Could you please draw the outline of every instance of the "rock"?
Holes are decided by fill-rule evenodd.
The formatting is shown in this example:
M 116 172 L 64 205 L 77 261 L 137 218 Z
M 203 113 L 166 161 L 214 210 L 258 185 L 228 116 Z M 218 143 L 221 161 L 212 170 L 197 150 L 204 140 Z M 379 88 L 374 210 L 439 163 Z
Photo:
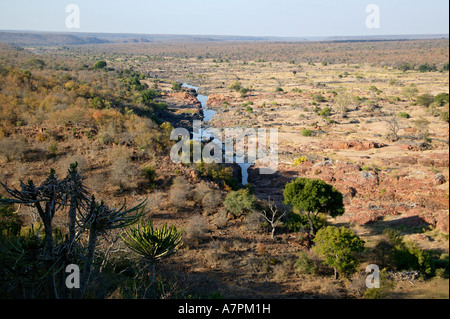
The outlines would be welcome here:
M 441 185 L 447 182 L 446 181 L 446 180 L 444 175 L 440 174 L 436 174 L 434 178 L 434 183 L 437 185 Z
M 412 156 L 403 156 L 396 159 L 397 162 L 403 164 L 408 164 L 412 165 L 417 164 L 418 161 L 417 158 L 416 158 Z
M 359 141 L 345 141 L 343 142 L 334 142 L 330 144 L 329 145 L 330 148 L 335 149 L 352 149 L 360 151 L 368 150 L 376 148 L 381 148 L 387 146 L 386 144 L 374 142 L 366 141 L 361 142 Z

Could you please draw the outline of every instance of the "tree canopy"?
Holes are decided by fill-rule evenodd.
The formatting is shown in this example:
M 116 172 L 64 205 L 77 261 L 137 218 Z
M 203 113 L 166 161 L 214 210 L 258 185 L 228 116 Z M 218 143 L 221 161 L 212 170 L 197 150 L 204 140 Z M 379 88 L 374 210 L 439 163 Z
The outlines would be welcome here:
M 284 190 L 284 203 L 290 205 L 302 212 L 306 212 L 311 227 L 310 230 L 310 235 L 314 236 L 316 229 L 313 220 L 310 215 L 316 216 L 319 213 L 323 213 L 335 217 L 342 215 L 345 211 L 343 201 L 343 195 L 332 186 L 319 179 L 297 178 L 297 179 L 287 184 Z

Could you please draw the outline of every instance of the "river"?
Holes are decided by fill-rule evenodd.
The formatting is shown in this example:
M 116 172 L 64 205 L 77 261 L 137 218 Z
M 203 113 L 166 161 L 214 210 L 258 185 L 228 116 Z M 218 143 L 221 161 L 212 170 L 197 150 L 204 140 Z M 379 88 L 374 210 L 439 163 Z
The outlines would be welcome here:
M 208 108 L 207 103 L 208 96 L 206 95 L 197 94 L 197 99 L 201 104 L 203 116 L 203 121 L 206 125 L 205 129 L 207 128 L 207 124 L 212 120 L 216 113 L 216 111 Z M 242 182 L 241 180 L 242 185 L 248 184 L 248 170 L 254 163 L 238 163 L 241 169 L 241 176 Z M 194 89 L 198 93 L 199 87 L 194 86 L 184 83 L 183 82 L 182 86 L 189 89 Z M 215 140 L 219 140 L 223 147 L 223 144 L 218 137 L 216 137 Z M 235 156 L 232 162 L 237 162 Z

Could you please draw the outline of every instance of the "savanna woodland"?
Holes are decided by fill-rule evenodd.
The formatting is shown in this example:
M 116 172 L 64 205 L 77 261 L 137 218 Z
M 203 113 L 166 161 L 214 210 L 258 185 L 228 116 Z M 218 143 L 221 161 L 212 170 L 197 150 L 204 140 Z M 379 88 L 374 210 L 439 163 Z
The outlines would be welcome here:
M 270 42 L 196 41 L 35 46 L 0 44 L 0 298 L 106 298 L 111 299 L 174 298 L 448 298 L 449 254 L 448 186 L 449 172 L 449 39 L 426 40 L 327 42 Z M 207 163 L 177 164 L 170 159 L 170 150 L 177 141 L 169 138 L 173 128 L 191 128 L 193 120 L 201 120 L 204 112 L 196 94 L 208 96 L 207 107 L 216 112 L 207 125 L 214 127 L 278 128 L 279 165 L 276 174 L 260 175 L 257 163 L 248 169 L 248 183 L 243 183 L 241 167 L 234 164 Z M 375 264 L 380 268 L 381 288 L 366 288 L 366 265 Z M 79 268 L 80 281 L 73 281 L 71 264 Z M 200 88 L 197 92 L 182 85 L 189 84 Z

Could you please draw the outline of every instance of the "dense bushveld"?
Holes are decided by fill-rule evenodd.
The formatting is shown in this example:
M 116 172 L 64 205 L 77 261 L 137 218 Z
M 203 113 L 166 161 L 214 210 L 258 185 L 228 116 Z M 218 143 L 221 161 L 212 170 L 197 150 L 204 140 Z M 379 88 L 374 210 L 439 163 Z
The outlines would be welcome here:
M 408 226 L 392 224 L 386 219 L 368 226 L 333 220 L 350 208 L 353 217 L 358 207 L 350 205 L 353 197 L 372 208 L 372 197 L 380 203 L 405 201 L 403 197 L 369 184 L 370 190 L 349 188 L 351 197 L 334 189 L 332 204 L 325 210 L 301 187 L 294 190 L 274 182 L 265 187 L 280 195 L 290 194 L 274 202 L 259 193 L 262 183 L 241 187 L 232 166 L 210 165 L 175 165 L 169 159 L 171 129 L 187 119 L 170 107 L 180 87 L 172 82 L 187 81 L 204 85 L 214 93 L 231 95 L 217 102 L 222 115 L 233 111 L 233 120 L 257 127 L 256 116 L 266 117 L 289 106 L 289 127 L 296 126 L 295 137 L 318 138 L 322 131 L 333 128 L 344 136 L 363 134 L 358 130 L 341 132 L 340 121 L 367 109 L 372 122 L 377 116 L 388 118 L 384 110 L 389 107 L 411 105 L 397 117 L 403 121 L 420 120 L 422 115 L 443 126 L 448 124 L 448 92 L 442 92 L 442 77 L 448 75 L 448 40 L 340 43 L 172 43 L 82 46 L 46 48 L 22 48 L 0 45 L 0 181 L 6 185 L 0 192 L 6 204 L 1 206 L 0 278 L 2 298 L 82 297 L 87 298 L 205 298 L 238 297 L 333 298 L 448 297 L 448 234 L 430 225 Z M 324 178 L 333 185 L 340 182 L 325 175 L 328 164 L 321 157 L 303 150 L 301 154 L 289 153 L 293 164 L 283 171 L 311 176 L 304 184 L 321 185 Z M 69 204 L 75 190 L 66 188 L 75 164 L 88 190 L 75 227 Z M 11 201 L 18 191 L 29 194 L 33 184 L 42 203 L 49 203 L 48 185 L 56 185 L 63 191 L 51 193 L 58 206 L 49 222 L 32 199 Z M 424 150 L 448 150 L 448 141 L 437 141 L 435 131 L 419 130 L 430 126 L 423 117 L 413 131 Z M 82 293 L 68 292 L 64 284 L 64 265 L 69 261 L 78 263 L 84 275 Z M 393 169 L 355 165 L 345 166 L 347 177 L 354 167 L 366 182 L 389 174 L 398 180 L 402 174 L 391 175 Z M 376 263 L 382 270 L 383 290 L 365 289 L 364 265 Z M 146 199 L 146 207 L 128 223 L 121 224 L 113 207 L 122 205 L 126 198 L 129 207 L 139 206 Z M 319 83 L 332 72 L 332 81 L 365 91 L 366 99 L 325 87 Z M 383 74 L 383 84 L 401 92 L 402 97 L 389 96 L 367 79 L 367 64 L 371 75 Z M 440 189 L 433 206 L 426 201 L 417 204 L 420 209 L 446 209 Z M 420 88 L 437 83 L 429 97 L 410 86 L 410 81 L 422 77 Z M 448 181 L 448 166 L 427 167 L 441 177 L 440 186 Z M 260 69 L 275 76 L 252 86 L 248 85 Z M 392 140 L 403 138 L 393 120 L 385 138 Z M 434 244 L 427 246 L 418 245 L 410 234 L 425 236 Z M 103 223 L 95 224 L 87 216 L 106 216 Z M 173 239 L 166 247 L 152 235 Z M 355 245 L 330 245 L 348 239 Z M 397 75 L 390 78 L 381 72 L 388 69 Z M 188 95 L 181 95 L 181 104 L 191 101 Z M 346 256 L 343 261 L 336 260 L 335 254 Z M 73 228 L 80 236 L 71 240 Z M 139 245 L 129 244 L 134 235 Z M 179 234 L 183 234 L 182 247 L 178 242 Z M 148 253 L 156 247 L 159 254 Z M 325 193 L 321 203 L 329 198 Z M 402 271 L 417 271 L 411 275 Z

